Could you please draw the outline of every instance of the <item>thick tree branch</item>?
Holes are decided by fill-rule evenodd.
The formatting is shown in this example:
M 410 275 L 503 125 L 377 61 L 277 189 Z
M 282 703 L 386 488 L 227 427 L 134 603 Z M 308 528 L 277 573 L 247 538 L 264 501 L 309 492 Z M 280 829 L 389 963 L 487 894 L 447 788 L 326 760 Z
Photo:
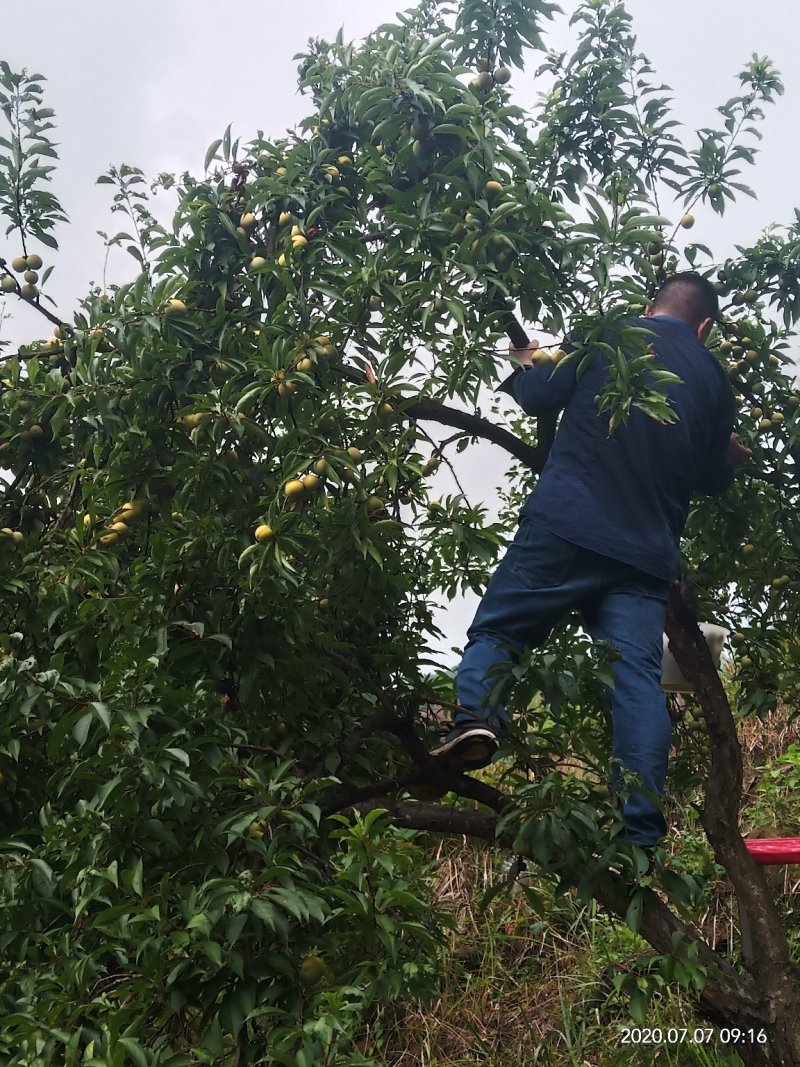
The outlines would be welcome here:
M 445 405 L 436 400 L 425 398 L 403 407 L 404 414 L 416 421 L 432 421 L 463 431 L 470 436 L 480 437 L 501 447 L 536 472 L 540 472 L 545 462 L 550 441 L 545 446 L 544 441 L 534 446 L 523 441 L 508 431 L 481 417 Z M 349 380 L 361 384 L 366 384 L 368 380 L 365 374 L 356 368 L 341 365 L 336 368 L 339 374 Z

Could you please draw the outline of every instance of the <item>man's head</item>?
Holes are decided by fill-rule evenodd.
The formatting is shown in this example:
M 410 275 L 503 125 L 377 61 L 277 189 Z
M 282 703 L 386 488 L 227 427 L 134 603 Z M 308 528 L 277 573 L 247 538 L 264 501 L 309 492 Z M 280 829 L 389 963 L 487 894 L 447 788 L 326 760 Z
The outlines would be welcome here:
M 682 272 L 671 276 L 660 288 L 656 294 L 652 305 L 646 312 L 647 316 L 662 315 L 670 315 L 678 318 L 687 323 L 701 341 L 705 340 L 719 314 L 719 302 L 717 294 L 712 285 L 707 279 L 694 272 Z

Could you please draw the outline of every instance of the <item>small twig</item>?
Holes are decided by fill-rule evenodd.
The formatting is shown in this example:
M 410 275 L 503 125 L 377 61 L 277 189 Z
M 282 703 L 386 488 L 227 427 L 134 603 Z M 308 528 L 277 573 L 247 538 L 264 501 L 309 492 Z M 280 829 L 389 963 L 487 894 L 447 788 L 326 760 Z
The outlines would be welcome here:
M 79 476 L 74 479 L 73 485 L 66 503 L 62 512 L 56 519 L 51 528 L 51 532 L 59 530 L 66 524 L 69 515 L 74 506 L 75 501 L 80 487 L 80 478 Z
M 237 751 L 249 751 L 272 755 L 279 759 L 283 759 L 284 755 L 280 753 L 275 749 L 269 746 L 262 746 L 242 743 L 238 743 L 233 746 Z

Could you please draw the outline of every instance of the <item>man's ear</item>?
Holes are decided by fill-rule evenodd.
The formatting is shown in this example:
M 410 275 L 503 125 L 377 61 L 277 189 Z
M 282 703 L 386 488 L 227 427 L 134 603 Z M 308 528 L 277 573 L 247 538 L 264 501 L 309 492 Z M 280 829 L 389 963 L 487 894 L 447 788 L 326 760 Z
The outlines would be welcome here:
M 696 335 L 701 342 L 705 342 L 710 333 L 714 323 L 713 318 L 706 318 L 699 323 L 696 330 Z
M 646 317 L 652 317 L 654 313 L 655 309 L 653 305 L 651 305 L 646 308 L 644 315 Z

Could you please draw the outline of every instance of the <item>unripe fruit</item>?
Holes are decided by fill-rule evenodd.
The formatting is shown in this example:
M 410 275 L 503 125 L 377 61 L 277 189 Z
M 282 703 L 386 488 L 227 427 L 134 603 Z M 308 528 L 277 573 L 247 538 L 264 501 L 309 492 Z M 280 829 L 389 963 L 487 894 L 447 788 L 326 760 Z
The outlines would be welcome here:
M 28 265 L 26 258 L 20 256 L 12 258 L 11 265 L 13 270 L 19 273 L 25 270 Z
M 314 473 L 307 473 L 302 477 L 301 481 L 304 487 L 307 492 L 315 492 L 320 486 L 320 478 Z
M 43 264 L 41 257 L 37 254 L 29 254 L 26 259 L 27 266 L 32 270 L 36 271 L 40 270 Z
M 322 978 L 326 970 L 326 966 L 324 961 L 319 955 L 310 955 L 303 960 L 298 971 L 298 976 L 301 983 L 305 986 L 312 986 L 317 984 Z
M 323 478 L 327 473 L 328 469 L 328 465 L 327 461 L 323 456 L 313 463 L 312 468 L 315 474 Z
M 756 551 L 755 545 L 749 543 L 743 546 L 741 551 L 743 555 L 753 555 Z
M 690 213 L 685 213 L 682 217 L 680 221 L 680 225 L 685 229 L 689 229 L 693 227 L 695 220 L 694 216 Z
M 241 216 L 240 221 L 240 226 L 246 230 L 246 231 L 254 228 L 257 222 L 255 215 L 249 212 Z
M 391 425 L 394 421 L 396 416 L 396 412 L 394 406 L 387 402 L 382 402 L 378 410 L 378 421 L 383 426 Z
M 496 196 L 502 191 L 503 187 L 501 183 L 495 180 L 490 180 L 485 183 L 484 190 L 486 197 L 490 199 Z
M 11 274 L 4 274 L 0 283 L 0 288 L 5 292 L 15 291 L 17 287 L 17 283 Z
M 255 531 L 255 538 L 257 542 L 264 543 L 272 539 L 274 535 L 272 528 L 266 524 L 260 524 Z
M 20 293 L 23 299 L 32 300 L 38 295 L 38 291 L 35 285 L 27 283 L 21 286 Z
M 282 382 L 279 383 L 277 391 L 279 396 L 284 399 L 288 399 L 297 392 L 298 387 L 296 382 Z
M 307 357 L 303 357 L 298 362 L 296 366 L 297 370 L 303 373 L 312 373 L 315 365 L 311 359 Z
M 251 260 L 249 265 L 251 270 L 257 270 L 267 265 L 267 261 L 264 257 L 258 256 L 254 256 Z
M 341 166 L 353 166 L 353 161 L 350 157 L 346 155 L 338 156 L 337 163 Z
M 297 500 L 303 497 L 306 492 L 304 483 L 298 479 L 294 479 L 287 482 L 284 487 L 284 493 L 287 498 L 291 500 Z
M 764 430 L 772 428 L 772 423 L 771 419 L 767 418 L 762 418 L 759 423 L 760 429 Z
M 31 285 L 35 285 L 39 281 L 39 276 L 37 272 L 32 270 L 26 270 L 23 276 L 25 281 Z
M 470 81 L 469 86 L 474 91 L 483 91 L 491 88 L 493 81 L 492 74 L 487 71 L 481 71 L 475 78 Z
M 370 495 L 366 502 L 366 509 L 369 514 L 374 514 L 385 509 L 386 503 L 384 499 L 376 495 Z
M 499 66 L 493 73 L 493 79 L 496 84 L 504 85 L 510 81 L 512 74 L 511 70 L 504 66 Z
M 347 448 L 347 453 L 350 458 L 355 462 L 360 462 L 363 457 L 362 452 L 357 448 L 353 446 Z
M 198 413 L 191 413 L 187 415 L 179 417 L 177 420 L 178 423 L 186 426 L 191 430 L 195 429 L 203 421 L 209 417 L 210 413 L 208 412 L 200 412 Z

